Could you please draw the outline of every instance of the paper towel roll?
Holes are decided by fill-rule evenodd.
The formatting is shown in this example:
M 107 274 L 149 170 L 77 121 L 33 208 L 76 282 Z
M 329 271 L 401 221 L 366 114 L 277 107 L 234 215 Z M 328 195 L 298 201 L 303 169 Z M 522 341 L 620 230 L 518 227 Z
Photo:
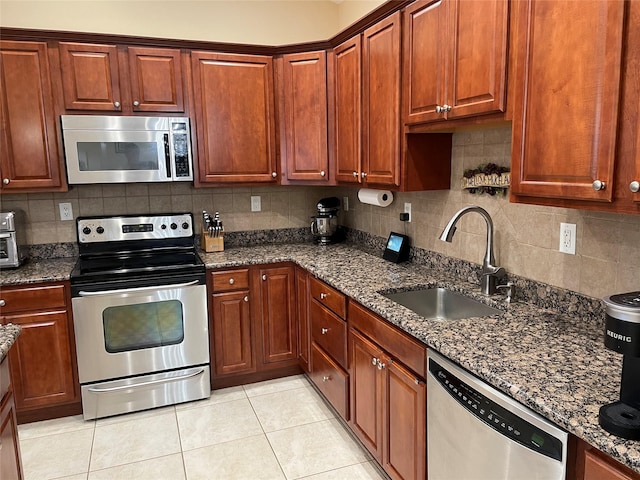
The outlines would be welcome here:
M 358 193 L 358 198 L 362 203 L 385 207 L 389 206 L 393 200 L 393 195 L 391 191 L 385 190 L 364 189 L 360 189 Z

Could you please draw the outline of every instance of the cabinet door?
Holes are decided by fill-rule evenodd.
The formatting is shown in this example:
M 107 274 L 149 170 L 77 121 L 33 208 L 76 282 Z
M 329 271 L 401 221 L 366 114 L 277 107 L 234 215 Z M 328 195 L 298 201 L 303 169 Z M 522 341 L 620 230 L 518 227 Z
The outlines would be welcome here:
M 133 111 L 140 112 L 184 112 L 184 98 L 182 76 L 181 50 L 175 49 L 165 49 L 134 47 L 129 47 L 128 50 L 132 104 Z
M 249 290 L 220 293 L 212 295 L 213 319 L 213 348 L 212 357 L 215 362 L 215 371 L 216 375 L 243 373 L 251 372 L 255 370 L 254 358 L 252 352 L 251 319 L 249 297 Z
M 308 286 L 308 274 L 303 268 L 296 267 L 295 271 L 296 293 L 296 311 L 298 339 L 298 355 L 301 366 L 307 373 L 311 372 L 311 336 L 310 325 L 309 306 L 310 298 Z
M 406 8 L 404 20 L 404 80 L 404 122 L 409 123 L 417 123 L 444 120 L 442 112 L 436 111 L 436 107 L 446 104 L 444 87 L 446 80 L 445 43 L 448 39 L 446 28 L 447 20 L 445 0 L 420 0 Z
M 271 57 L 261 56 L 222 54 L 198 51 L 191 53 L 192 63 L 194 98 L 199 159 L 198 166 L 200 184 L 215 183 L 274 183 L 277 179 L 275 137 L 275 121 L 273 91 L 273 70 Z
M 351 328 L 349 332 L 350 352 L 350 413 L 351 417 L 350 424 L 354 432 L 377 460 L 382 464 L 383 452 L 383 424 L 384 418 L 383 413 L 386 408 L 384 403 L 383 370 L 378 368 L 377 364 L 383 357 L 382 351 L 374 344 Z
M 632 197 L 635 202 L 640 202 L 640 101 L 639 101 L 637 113 L 637 137 L 636 141 L 635 162 L 634 166 L 632 167 L 633 177 L 629 179 L 629 185 L 628 187 L 632 193 Z
M 46 312 L 2 316 L 2 324 L 13 323 L 22 326 L 22 332 L 8 354 L 11 368 L 11 379 L 17 411 L 71 402 L 78 399 L 78 390 L 73 359 L 74 346 L 70 337 L 70 319 L 65 311 L 50 311 Z
M 426 478 L 426 384 L 397 362 L 393 361 L 385 366 L 386 374 L 385 378 L 386 382 L 387 412 L 383 467 L 392 478 L 408 480 L 413 479 L 417 480 Z
M 260 284 L 261 316 L 262 360 L 264 364 L 268 364 L 290 360 L 297 360 L 297 337 L 295 317 L 295 290 L 294 267 L 271 267 L 257 269 L 259 278 L 256 282 Z
M 363 173 L 367 183 L 389 186 L 399 186 L 400 176 L 400 73 L 401 69 L 400 32 L 400 11 L 364 31 L 363 62 L 363 146 Z
M 0 114 L 2 129 L 0 136 L 0 165 L 2 181 L 0 191 L 8 193 L 12 192 L 46 190 L 51 191 L 59 191 L 67 189 L 61 171 L 52 92 L 46 43 L 36 42 L 22 42 L 0 41 Z
M 118 111 L 122 110 L 117 47 L 112 45 L 102 45 L 71 43 L 60 42 L 59 46 L 64 102 L 64 106 L 68 110 Z
M 362 143 L 361 123 L 362 119 L 361 68 L 361 38 L 359 35 L 334 48 L 334 77 L 333 81 L 334 101 L 334 152 L 336 175 L 336 181 L 354 184 L 360 183 Z
M 516 60 L 513 123 L 512 160 L 512 196 L 523 196 L 576 199 L 611 202 L 613 193 L 612 185 L 618 120 L 624 11 L 626 2 L 619 0 L 588 2 L 531 0 L 512 3 L 517 16 Z M 592 185 L 597 179 L 606 187 L 596 191 Z
M 613 461 L 608 461 L 601 455 L 587 450 L 584 454 L 584 476 L 582 480 L 637 480 L 640 476 L 635 474 L 627 469 L 620 465 Z
M 283 83 L 284 127 L 282 132 L 284 148 L 282 159 L 287 180 L 292 181 L 302 180 L 315 182 L 319 184 L 328 183 L 330 178 L 329 172 L 327 126 L 327 84 L 326 51 L 283 55 L 282 79 Z
M 23 478 L 18 437 L 18 433 L 13 394 L 9 391 L 0 402 L 0 478 L 4 479 L 19 480 Z
M 449 0 L 449 16 L 450 34 L 447 39 L 450 50 L 447 56 L 447 90 L 445 94 L 446 101 L 452 108 L 446 114 L 447 119 L 504 111 L 505 104 L 508 12 L 508 0 L 485 0 L 481 2 L 474 0 Z

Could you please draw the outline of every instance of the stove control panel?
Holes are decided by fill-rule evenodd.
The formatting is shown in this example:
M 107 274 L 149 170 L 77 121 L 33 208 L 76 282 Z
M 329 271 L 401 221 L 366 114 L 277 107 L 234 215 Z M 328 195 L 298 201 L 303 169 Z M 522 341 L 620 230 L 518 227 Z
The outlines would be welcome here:
M 184 238 L 190 237 L 194 235 L 192 214 L 187 213 L 183 214 L 109 217 L 81 217 L 77 219 L 78 242 L 82 244 L 136 240 L 150 240 Z

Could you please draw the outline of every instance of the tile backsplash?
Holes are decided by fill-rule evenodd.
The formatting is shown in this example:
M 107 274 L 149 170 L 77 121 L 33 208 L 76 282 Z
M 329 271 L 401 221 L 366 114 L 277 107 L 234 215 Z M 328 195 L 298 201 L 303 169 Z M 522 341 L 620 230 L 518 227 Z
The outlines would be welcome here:
M 144 184 L 76 186 L 64 193 L 0 195 L 0 210 L 21 209 L 27 216 L 27 238 L 30 245 L 76 241 L 75 221 L 60 221 L 58 203 L 70 201 L 75 216 L 192 211 L 199 227 L 201 210 L 219 211 L 228 232 L 288 228 L 308 228 L 318 199 L 327 196 L 349 197 L 349 211 L 340 213 L 340 221 L 343 225 L 386 239 L 390 231 L 407 232 L 415 246 L 480 264 L 485 250 L 486 227 L 480 215 L 470 214 L 461 219 L 452 243 L 439 241 L 438 236 L 452 215 L 464 206 L 474 204 L 484 207 L 492 216 L 495 228 L 495 253 L 498 264 L 513 274 L 594 297 L 640 289 L 640 216 L 601 213 L 578 210 L 509 203 L 505 196 L 471 195 L 459 187 L 464 170 L 489 162 L 509 166 L 511 127 L 503 127 L 455 133 L 453 137 L 451 190 L 395 194 L 394 202 L 386 208 L 362 204 L 357 199 L 358 189 L 341 187 L 264 186 L 260 187 L 196 189 L 187 184 Z M 577 224 L 576 256 L 558 252 L 560 222 Z M 404 225 L 398 218 L 406 202 L 412 203 L 412 222 Z M 251 212 L 251 195 L 261 195 L 262 212 Z

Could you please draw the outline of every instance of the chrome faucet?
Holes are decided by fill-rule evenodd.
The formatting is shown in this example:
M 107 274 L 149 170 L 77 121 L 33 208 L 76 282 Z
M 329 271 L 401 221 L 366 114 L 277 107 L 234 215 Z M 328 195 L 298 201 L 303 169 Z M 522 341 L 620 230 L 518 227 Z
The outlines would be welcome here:
M 480 285 L 482 294 L 489 295 L 495 294 L 497 290 L 496 285 L 496 280 L 506 275 L 505 269 L 494 265 L 495 261 L 493 250 L 493 222 L 488 212 L 479 206 L 469 206 L 461 209 L 451 218 L 438 239 L 451 243 L 456 230 L 455 226 L 459 219 L 466 214 L 471 212 L 475 212 L 481 215 L 484 219 L 487 226 L 487 231 L 486 250 L 483 261 L 482 274 Z

